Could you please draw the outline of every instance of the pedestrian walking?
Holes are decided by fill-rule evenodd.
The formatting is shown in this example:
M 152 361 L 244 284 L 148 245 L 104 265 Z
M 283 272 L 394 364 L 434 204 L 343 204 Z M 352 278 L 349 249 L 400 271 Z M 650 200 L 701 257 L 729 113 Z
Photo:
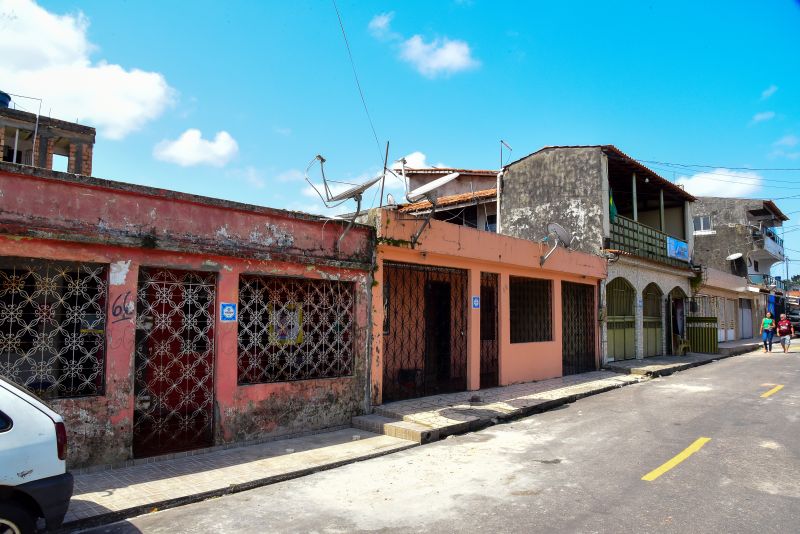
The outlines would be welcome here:
M 773 337 L 775 332 L 775 322 L 773 318 L 772 313 L 768 311 L 762 321 L 760 331 L 764 347 L 764 352 L 772 352 Z
M 786 314 L 784 313 L 780 315 L 780 319 L 777 324 L 777 331 L 780 341 L 784 353 L 788 353 L 791 343 L 791 339 L 795 332 L 792 323 L 787 318 Z

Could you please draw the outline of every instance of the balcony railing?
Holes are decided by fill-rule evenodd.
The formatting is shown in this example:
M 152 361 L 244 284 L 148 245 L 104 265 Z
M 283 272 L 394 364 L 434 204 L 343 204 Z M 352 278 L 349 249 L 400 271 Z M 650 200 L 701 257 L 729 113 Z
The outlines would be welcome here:
M 609 227 L 611 231 L 609 248 L 622 251 L 640 257 L 683 268 L 687 267 L 688 261 L 669 256 L 668 250 L 668 240 L 670 236 L 658 230 L 618 215 Z M 676 240 L 684 245 L 684 241 Z
M 763 285 L 770 289 L 773 284 L 777 290 L 778 289 L 784 291 L 786 290 L 786 283 L 783 279 L 778 279 L 770 275 L 763 275 Z
M 773 228 L 765 228 L 764 230 L 764 234 L 769 237 L 777 243 L 782 249 L 784 245 L 783 240 L 783 239 L 779 237 Z

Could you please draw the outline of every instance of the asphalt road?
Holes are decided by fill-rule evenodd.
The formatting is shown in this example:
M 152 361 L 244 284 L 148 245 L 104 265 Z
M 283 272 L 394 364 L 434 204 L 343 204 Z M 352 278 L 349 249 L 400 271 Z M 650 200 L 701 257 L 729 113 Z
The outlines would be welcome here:
M 147 515 L 98 529 L 92 533 L 269 532 L 349 533 L 354 532 L 545 532 L 550 533 L 639 532 L 800 533 L 800 353 L 759 353 L 728 359 L 670 376 L 590 397 L 550 412 L 407 451 L 267 487 Z M 680 453 L 701 437 L 710 438 L 698 451 L 650 482 L 641 478 Z M 778 385 L 785 386 L 765 399 L 760 396 Z

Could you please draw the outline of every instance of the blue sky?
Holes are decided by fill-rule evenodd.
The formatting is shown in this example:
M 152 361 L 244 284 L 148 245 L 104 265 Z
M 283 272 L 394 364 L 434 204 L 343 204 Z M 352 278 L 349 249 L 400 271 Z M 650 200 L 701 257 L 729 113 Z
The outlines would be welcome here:
M 380 142 L 391 141 L 391 159 L 418 152 L 414 160 L 460 167 L 497 168 L 499 138 L 507 139 L 517 158 L 545 145 L 612 143 L 639 160 L 709 165 L 689 168 L 652 164 L 665 178 L 677 180 L 709 170 L 711 182 L 696 178 L 687 187 L 700 193 L 775 198 L 800 194 L 800 2 L 771 0 L 763 2 L 506 2 L 485 0 L 425 2 L 338 2 L 360 79 Z M 97 176 L 266 205 L 319 212 L 321 208 L 302 180 L 307 164 L 318 153 L 325 155 L 330 176 L 356 181 L 378 170 L 382 163 L 358 94 L 333 5 L 330 1 L 252 2 L 41 1 L 0 0 L 0 32 L 16 36 L 0 46 L 19 59 L 0 65 L 0 81 L 5 91 L 44 97 L 44 112 L 69 120 L 78 119 L 98 127 L 94 172 Z M 797 212 L 786 231 L 789 255 L 800 260 L 800 213 L 800 198 L 776 201 L 785 212 Z M 799 170 L 744 170 L 739 168 Z

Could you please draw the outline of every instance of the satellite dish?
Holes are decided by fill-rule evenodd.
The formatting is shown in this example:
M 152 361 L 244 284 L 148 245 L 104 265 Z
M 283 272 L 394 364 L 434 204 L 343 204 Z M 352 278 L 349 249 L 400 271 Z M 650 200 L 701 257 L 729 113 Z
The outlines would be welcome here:
M 733 253 L 724 258 L 728 261 L 734 261 L 738 259 L 742 258 L 743 254 L 741 253 Z
M 388 193 L 387 196 L 387 205 L 390 206 L 395 206 L 396 204 L 396 202 L 393 195 L 390 193 Z
M 550 223 L 547 225 L 548 235 L 555 235 L 564 247 L 569 248 L 575 238 L 575 237 L 560 225 L 557 223 Z
M 430 193 L 456 179 L 461 173 L 456 172 L 445 175 L 419 187 L 407 193 L 406 197 L 409 202 L 416 202 L 428 197 Z M 432 200 L 429 197 L 428 200 Z
M 362 195 L 367 189 L 382 179 L 382 175 L 379 175 L 359 185 L 357 185 L 343 192 L 328 198 L 328 202 L 337 202 L 353 198 L 354 199 L 358 196 Z

